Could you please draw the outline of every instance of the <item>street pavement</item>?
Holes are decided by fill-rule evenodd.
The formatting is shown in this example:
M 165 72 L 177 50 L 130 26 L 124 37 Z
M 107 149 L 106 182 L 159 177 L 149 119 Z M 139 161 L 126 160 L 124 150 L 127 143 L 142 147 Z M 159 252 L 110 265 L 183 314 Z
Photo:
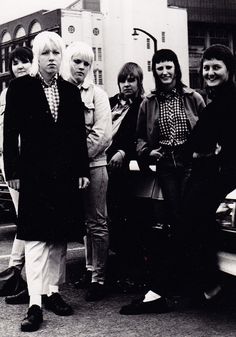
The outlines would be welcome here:
M 72 305 L 75 311 L 73 316 L 65 317 L 58 316 L 48 311 L 44 310 L 44 321 L 40 329 L 36 332 L 28 333 L 24 333 L 20 331 L 20 323 L 27 310 L 27 305 L 7 305 L 2 297 L 0 297 L 0 337 L 44 336 L 51 337 L 236 337 L 236 283 L 233 277 L 225 279 L 226 290 L 225 297 L 220 306 L 209 310 L 191 307 L 187 301 L 178 298 L 172 299 L 172 305 L 173 311 L 163 314 L 149 314 L 134 316 L 124 316 L 119 314 L 119 308 L 141 294 L 120 294 L 110 288 L 110 290 L 104 299 L 98 302 L 86 302 L 84 298 L 85 290 L 75 288 L 73 283 L 77 280 L 84 265 L 84 249 L 83 245 L 76 243 L 70 243 L 68 247 L 67 266 L 67 282 L 63 287 L 61 292 L 66 301 Z M 14 223 L 5 223 L 0 225 L 0 272 L 7 267 L 12 243 L 15 233 L 15 228 Z M 110 264 L 113 263 L 111 259 Z

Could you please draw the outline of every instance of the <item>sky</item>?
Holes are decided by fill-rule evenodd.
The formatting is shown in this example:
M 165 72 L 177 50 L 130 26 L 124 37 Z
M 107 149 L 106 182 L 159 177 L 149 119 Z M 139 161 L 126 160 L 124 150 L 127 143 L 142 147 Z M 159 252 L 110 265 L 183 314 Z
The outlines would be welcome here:
M 13 20 L 26 15 L 31 14 L 31 13 L 42 9 L 46 9 L 50 10 L 58 8 L 63 8 L 67 7 L 65 6 L 74 2 L 74 0 L 1 0 L 0 3 L 0 24 Z

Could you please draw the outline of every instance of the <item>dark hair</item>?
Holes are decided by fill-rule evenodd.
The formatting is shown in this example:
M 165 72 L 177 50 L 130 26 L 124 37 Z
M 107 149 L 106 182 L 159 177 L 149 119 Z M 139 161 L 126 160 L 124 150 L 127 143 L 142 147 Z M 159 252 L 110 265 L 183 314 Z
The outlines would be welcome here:
M 118 74 L 118 78 L 117 79 L 119 88 L 120 90 L 120 82 L 124 82 L 127 78 L 127 77 L 132 76 L 136 79 L 137 79 L 138 85 L 138 95 L 140 96 L 144 94 L 143 81 L 143 72 L 140 66 L 137 64 L 133 62 L 128 62 L 123 65 Z
M 203 64 L 204 60 L 208 60 L 215 59 L 223 61 L 226 67 L 229 72 L 229 81 L 233 81 L 234 75 L 235 75 L 236 63 L 235 58 L 233 54 L 229 48 L 224 45 L 219 44 L 215 44 L 206 49 L 203 54 L 201 61 L 200 68 L 200 75 L 203 83 L 202 74 L 203 68 Z
M 155 81 L 156 89 L 158 91 L 161 89 L 162 85 L 156 71 L 156 64 L 162 62 L 168 61 L 172 61 L 174 63 L 175 67 L 176 83 L 176 87 L 178 91 L 182 93 L 182 89 L 184 85 L 181 80 L 182 78 L 182 74 L 180 66 L 177 55 L 176 56 L 175 52 L 169 49 L 161 49 L 157 51 L 156 51 L 152 59 L 152 70 Z
M 12 64 L 14 60 L 14 59 L 18 59 L 23 62 L 28 62 L 32 63 L 33 58 L 33 54 L 32 50 L 28 47 L 16 47 L 11 53 L 9 57 L 9 70 L 12 77 L 13 79 L 15 76 L 12 70 Z

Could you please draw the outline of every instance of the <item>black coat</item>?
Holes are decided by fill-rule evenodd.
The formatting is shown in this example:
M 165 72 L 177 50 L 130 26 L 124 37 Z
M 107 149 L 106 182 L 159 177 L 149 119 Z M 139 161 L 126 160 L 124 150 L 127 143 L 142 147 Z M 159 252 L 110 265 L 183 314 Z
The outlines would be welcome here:
M 192 150 L 202 155 L 200 158 L 193 161 L 193 170 L 192 174 L 202 177 L 207 181 L 216 177 L 212 188 L 213 200 L 217 200 L 215 203 L 218 207 L 218 203 L 230 192 L 236 188 L 236 140 L 235 136 L 236 118 L 236 89 L 234 83 L 228 82 L 218 88 L 217 89 L 212 98 L 212 102 L 207 105 L 200 115 L 200 117 L 192 133 L 191 142 Z M 215 151 L 217 143 L 221 148 L 221 150 L 217 156 L 212 155 Z
M 126 156 L 126 160 L 129 161 L 137 158 L 136 153 L 136 129 L 137 119 L 139 108 L 143 98 L 139 96 L 135 99 L 131 105 L 118 130 L 114 137 L 113 137 L 111 146 L 108 148 L 107 152 L 108 162 L 114 154 L 119 150 L 123 150 Z M 110 98 L 110 104 L 112 109 L 118 102 L 119 95 L 118 94 Z
M 236 89 L 233 83 L 230 82 L 223 85 L 217 89 L 211 101 L 202 111 L 199 117 L 199 119 L 192 133 L 190 141 L 194 152 L 205 153 L 214 153 L 217 144 L 221 145 L 221 151 L 219 156 L 219 162 L 220 166 L 226 166 L 224 165 L 234 166 L 236 171 L 236 156 L 235 152 L 236 144 L 235 138 L 236 116 Z
M 54 122 L 45 94 L 39 79 L 28 76 L 20 78 L 13 80 L 8 88 L 4 121 L 4 164 L 6 180 L 20 179 L 20 193 L 17 226 L 17 238 L 26 240 L 47 241 L 76 240 L 79 233 L 79 221 L 81 217 L 82 203 L 80 199 L 78 187 L 78 177 L 89 176 L 88 159 L 83 105 L 78 88 L 72 84 L 60 78 L 58 80 L 58 88 L 60 99 L 57 123 Z M 20 152 L 18 145 L 18 136 L 20 136 Z

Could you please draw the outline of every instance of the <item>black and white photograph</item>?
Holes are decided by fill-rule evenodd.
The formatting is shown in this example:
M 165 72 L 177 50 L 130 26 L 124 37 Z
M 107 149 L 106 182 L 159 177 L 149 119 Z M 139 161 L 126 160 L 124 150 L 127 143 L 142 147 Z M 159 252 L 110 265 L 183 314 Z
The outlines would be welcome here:
M 236 0 L 2 0 L 0 4 L 0 337 L 46 336 L 54 337 L 235 337 L 236 333 L 236 34 Z

